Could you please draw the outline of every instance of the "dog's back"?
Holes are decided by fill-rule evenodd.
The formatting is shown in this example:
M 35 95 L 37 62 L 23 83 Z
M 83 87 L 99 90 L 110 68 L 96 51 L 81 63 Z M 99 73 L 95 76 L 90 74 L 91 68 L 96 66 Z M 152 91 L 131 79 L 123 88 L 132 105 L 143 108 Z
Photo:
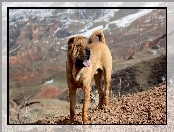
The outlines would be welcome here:
M 112 72 L 112 58 L 111 53 L 107 45 L 106 44 L 103 32 L 100 30 L 95 30 L 95 32 L 94 30 L 89 38 L 88 43 L 89 43 L 88 47 L 90 48 L 91 54 L 91 61 L 96 63 L 91 63 L 95 65 L 93 67 L 100 67 L 100 69 L 103 69 L 105 66 L 107 69 L 111 69 Z M 93 42 L 93 40 L 94 40 L 97 35 L 99 38 L 99 42 Z M 92 68 L 94 69 L 96 68 Z

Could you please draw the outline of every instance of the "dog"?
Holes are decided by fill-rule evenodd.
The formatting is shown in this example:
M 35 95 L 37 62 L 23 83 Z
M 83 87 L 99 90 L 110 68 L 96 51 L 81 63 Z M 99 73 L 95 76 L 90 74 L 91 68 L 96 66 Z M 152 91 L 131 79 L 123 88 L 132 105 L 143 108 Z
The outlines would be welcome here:
M 111 53 L 108 47 L 105 42 L 104 33 L 100 30 L 97 30 L 93 31 L 90 37 L 88 43 L 85 38 L 86 37 L 81 36 L 71 37 L 68 41 L 67 59 L 66 66 L 66 73 L 67 83 L 69 88 L 70 110 L 70 121 L 68 121 L 72 124 L 74 120 L 75 113 L 76 97 L 76 90 L 81 87 L 84 93 L 84 101 L 82 111 L 82 120 L 83 124 L 87 124 L 88 123 L 88 119 L 87 115 L 89 103 L 91 86 L 90 88 L 90 86 L 93 75 L 94 77 L 95 83 L 98 90 L 99 98 L 98 108 L 100 109 L 105 108 L 103 109 L 108 109 L 109 105 L 109 100 L 108 98 L 110 89 L 110 85 L 112 70 L 112 58 Z M 93 42 L 93 41 L 97 35 L 99 38 L 99 42 Z M 103 80 L 104 82 L 104 89 L 103 87 Z

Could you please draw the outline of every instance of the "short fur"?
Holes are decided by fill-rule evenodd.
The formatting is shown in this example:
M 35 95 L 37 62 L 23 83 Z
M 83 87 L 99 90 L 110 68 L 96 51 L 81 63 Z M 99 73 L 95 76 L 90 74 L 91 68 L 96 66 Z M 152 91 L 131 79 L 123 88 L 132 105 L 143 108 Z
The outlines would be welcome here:
M 76 92 L 77 88 L 82 88 L 84 92 L 84 102 L 82 110 L 82 118 L 83 124 L 84 124 L 88 123 L 87 114 L 89 104 L 90 92 L 91 88 L 90 86 L 92 77 L 94 76 L 95 83 L 98 90 L 99 96 L 99 101 L 98 108 L 103 108 L 107 109 L 109 104 L 109 100 L 108 100 L 110 85 L 112 69 L 112 58 L 111 53 L 107 45 L 106 46 L 104 35 L 102 31 L 98 30 L 95 30 L 91 35 L 89 39 L 89 43 L 88 45 L 84 37 L 80 36 L 73 37 L 69 39 L 68 43 L 67 60 L 67 66 L 66 71 L 67 81 L 69 89 L 70 107 L 70 123 L 73 123 L 74 119 L 75 112 L 76 98 Z M 99 42 L 96 42 L 92 43 L 94 39 L 97 35 L 99 38 Z M 103 90 L 103 78 L 105 85 Z

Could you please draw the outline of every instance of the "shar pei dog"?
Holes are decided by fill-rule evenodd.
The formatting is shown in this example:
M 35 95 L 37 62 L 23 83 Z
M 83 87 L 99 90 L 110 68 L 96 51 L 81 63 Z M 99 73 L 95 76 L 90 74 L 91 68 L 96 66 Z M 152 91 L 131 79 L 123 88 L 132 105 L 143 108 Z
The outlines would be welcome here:
M 111 53 L 107 45 L 106 44 L 103 32 L 100 30 L 94 30 L 89 39 L 88 43 L 85 38 L 86 37 L 80 36 L 71 37 L 68 41 L 67 59 L 66 66 L 66 71 L 67 83 L 69 88 L 70 110 L 70 121 L 68 121 L 72 124 L 74 120 L 75 113 L 76 97 L 76 91 L 79 87 L 83 90 L 84 94 L 84 101 L 82 111 L 82 120 L 83 124 L 87 124 L 88 122 L 88 118 L 87 114 L 88 110 L 90 95 L 91 86 L 90 88 L 92 77 L 94 77 L 95 83 L 98 90 L 99 98 L 98 108 L 108 109 L 109 101 L 108 97 L 109 95 L 112 70 L 112 58 Z M 99 38 L 99 42 L 93 42 L 96 36 L 100 37 Z

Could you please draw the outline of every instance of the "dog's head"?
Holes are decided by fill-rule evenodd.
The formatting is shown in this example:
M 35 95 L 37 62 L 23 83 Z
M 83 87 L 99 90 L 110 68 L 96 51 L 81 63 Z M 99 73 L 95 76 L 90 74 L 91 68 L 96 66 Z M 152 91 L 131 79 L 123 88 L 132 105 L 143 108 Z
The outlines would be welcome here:
M 90 57 L 90 49 L 87 45 L 87 43 L 85 37 L 81 36 L 75 36 L 77 37 L 73 37 L 69 39 L 68 44 L 68 57 L 72 59 L 76 66 L 77 67 L 81 68 L 85 67 L 89 67 L 90 65 L 89 61 Z

